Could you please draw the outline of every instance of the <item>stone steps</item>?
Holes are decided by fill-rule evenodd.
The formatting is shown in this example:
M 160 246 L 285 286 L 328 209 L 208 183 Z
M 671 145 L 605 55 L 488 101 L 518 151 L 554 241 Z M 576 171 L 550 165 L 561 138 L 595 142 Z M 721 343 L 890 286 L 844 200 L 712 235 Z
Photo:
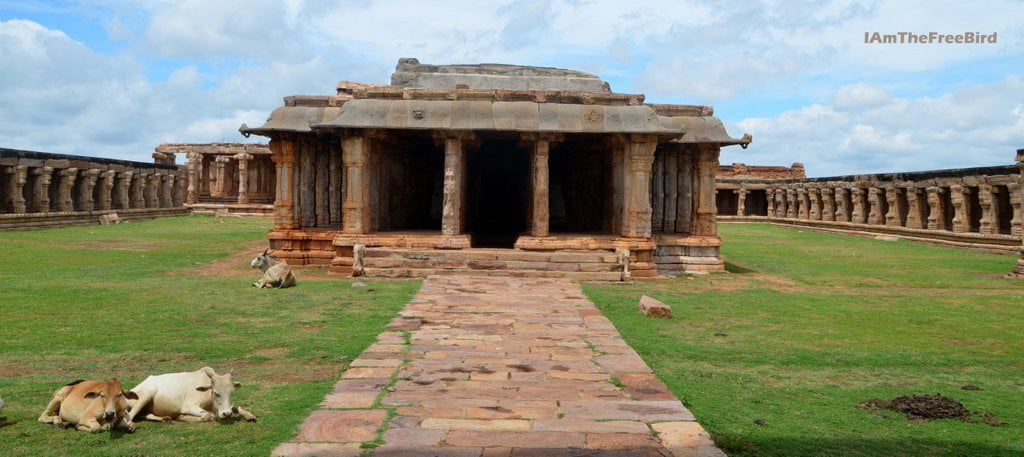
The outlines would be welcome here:
M 364 275 L 375 277 L 424 277 L 434 275 L 460 274 L 479 272 L 492 276 L 557 278 L 567 278 L 586 281 L 622 281 L 622 267 L 619 263 L 617 255 L 608 251 L 599 250 L 577 251 L 527 251 L 508 249 L 429 250 L 396 248 L 367 248 L 363 259 Z

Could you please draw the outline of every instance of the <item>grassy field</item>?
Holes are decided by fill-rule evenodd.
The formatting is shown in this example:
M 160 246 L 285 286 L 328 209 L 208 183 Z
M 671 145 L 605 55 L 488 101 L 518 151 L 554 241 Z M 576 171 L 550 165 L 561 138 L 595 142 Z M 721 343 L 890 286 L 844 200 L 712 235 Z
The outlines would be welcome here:
M 586 285 L 584 289 L 667 385 L 684 401 L 727 453 L 742 456 L 898 455 L 903 456 L 961 455 L 979 456 L 1024 455 L 1024 282 L 1001 277 L 1012 269 L 1016 256 L 980 253 L 899 241 L 887 241 L 756 224 L 720 225 L 725 245 L 723 253 L 733 274 L 641 282 L 627 286 Z M 999 427 L 951 420 L 911 421 L 899 414 L 873 412 L 857 406 L 869 398 L 937 393 L 959 400 L 971 411 L 991 412 L 1009 425 Z M 641 294 L 649 294 L 672 306 L 675 317 L 671 321 L 640 317 L 634 308 Z M 960 389 L 968 383 L 982 388 L 975 392 Z
M 349 360 L 361 352 L 419 287 L 419 282 L 370 282 L 368 288 L 352 288 L 349 281 L 325 279 L 316 271 L 299 271 L 299 287 L 281 290 L 257 290 L 250 285 L 259 275 L 248 267 L 249 260 L 264 247 L 268 220 L 187 216 L 111 226 L 78 227 L 28 232 L 0 232 L 4 255 L 0 278 L 0 394 L 7 404 L 1 415 L 17 423 L 0 428 L 0 456 L 90 456 L 206 455 L 229 456 L 268 455 L 276 444 L 289 438 L 312 408 L 322 399 Z M 150 374 L 196 370 L 206 364 L 220 371 L 233 370 L 241 386 L 234 399 L 261 418 L 255 423 L 140 423 L 137 433 L 127 435 L 59 430 L 35 421 L 56 388 L 74 379 L 108 379 L 115 375 L 129 388 Z

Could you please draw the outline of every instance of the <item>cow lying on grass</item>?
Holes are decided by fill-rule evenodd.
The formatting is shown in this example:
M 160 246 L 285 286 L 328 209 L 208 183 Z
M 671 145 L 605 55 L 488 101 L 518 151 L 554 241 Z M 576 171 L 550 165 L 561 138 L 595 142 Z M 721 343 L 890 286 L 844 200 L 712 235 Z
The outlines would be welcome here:
M 127 415 L 128 400 L 137 398 L 134 393 L 124 391 L 120 382 L 115 378 L 108 381 L 74 381 L 62 387 L 55 392 L 50 402 L 39 418 L 40 422 L 49 423 L 59 426 L 75 426 L 77 430 L 93 432 L 118 428 L 131 432 L 135 430 L 135 426 Z
M 158 421 L 172 419 L 201 422 L 228 419 L 237 414 L 249 421 L 255 421 L 257 417 L 237 406 L 232 405 L 232 393 L 240 384 L 233 381 L 231 373 L 219 375 L 211 368 L 205 367 L 193 372 L 184 372 L 149 376 L 131 391 L 137 398 L 130 403 L 131 408 L 127 415 L 129 422 L 141 414 L 144 419 Z
M 250 262 L 252 268 L 261 270 L 264 274 L 262 278 L 252 285 L 258 288 L 282 288 L 291 287 L 296 285 L 296 281 L 295 277 L 287 263 L 279 260 L 269 255 L 269 248 Z

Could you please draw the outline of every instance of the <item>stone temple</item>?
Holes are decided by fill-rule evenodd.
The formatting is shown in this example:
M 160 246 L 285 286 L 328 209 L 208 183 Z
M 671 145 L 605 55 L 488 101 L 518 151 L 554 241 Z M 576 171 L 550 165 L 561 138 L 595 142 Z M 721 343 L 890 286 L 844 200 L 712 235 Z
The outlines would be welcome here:
M 288 96 L 261 127 L 241 126 L 242 134 L 267 136 L 276 170 L 275 228 L 268 235 L 274 253 L 294 265 L 329 265 L 332 272 L 372 276 L 402 277 L 484 270 L 490 274 L 604 280 L 655 276 L 659 273 L 722 271 L 715 217 L 715 179 L 720 147 L 749 144 L 751 139 L 730 137 L 709 106 L 647 104 L 643 95 L 612 92 L 608 83 L 589 73 L 561 69 L 492 64 L 470 65 L 428 65 L 408 58 L 400 59 L 389 86 L 339 82 L 336 95 Z M 653 199 L 652 184 L 663 190 Z

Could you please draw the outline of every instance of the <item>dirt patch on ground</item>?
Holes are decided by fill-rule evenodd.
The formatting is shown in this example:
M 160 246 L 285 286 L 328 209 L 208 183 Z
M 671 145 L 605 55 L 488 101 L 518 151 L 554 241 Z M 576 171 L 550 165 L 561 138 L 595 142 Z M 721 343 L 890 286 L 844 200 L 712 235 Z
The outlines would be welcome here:
M 261 275 L 259 271 L 251 269 L 250 262 L 254 258 L 266 248 L 266 240 L 260 240 L 245 248 L 240 251 L 225 258 L 208 263 L 197 268 L 197 274 L 202 277 L 251 277 L 253 281 L 258 280 Z
M 151 251 L 165 246 L 160 243 L 147 243 L 117 240 L 96 240 L 78 244 L 75 247 L 83 249 L 102 250 L 137 251 Z
M 969 422 L 982 422 L 992 426 L 1003 426 L 1007 424 L 999 421 L 993 414 L 982 412 L 972 412 L 966 409 L 963 404 L 951 398 L 936 393 L 936 395 L 919 395 L 901 396 L 888 399 L 880 399 L 876 398 L 867 400 L 862 406 L 874 409 L 885 409 L 904 413 L 908 419 L 915 420 L 953 419 Z

